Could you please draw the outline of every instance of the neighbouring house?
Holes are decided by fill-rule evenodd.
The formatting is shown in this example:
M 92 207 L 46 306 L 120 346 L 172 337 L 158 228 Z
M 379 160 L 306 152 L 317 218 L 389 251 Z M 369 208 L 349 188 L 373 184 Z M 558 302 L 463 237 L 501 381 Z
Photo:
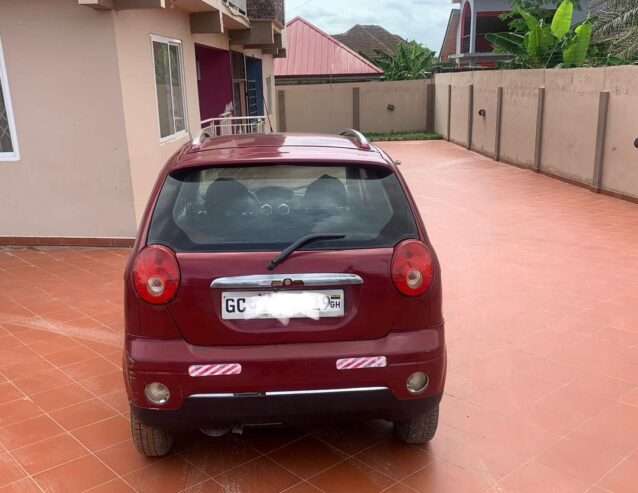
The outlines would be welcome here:
M 457 51 L 456 35 L 457 35 L 460 17 L 460 13 L 458 9 L 452 9 L 447 25 L 443 42 L 439 55 L 440 61 L 446 63 L 451 62 L 450 56 L 455 55 Z
M 391 33 L 382 27 L 377 25 L 356 25 L 345 33 L 333 35 L 334 38 L 373 62 L 380 52 L 391 56 L 395 54 L 399 45 L 406 42 L 401 36 Z
M 493 52 L 493 48 L 485 36 L 490 33 L 508 32 L 509 26 L 500 18 L 503 14 L 512 11 L 511 0 L 452 0 L 453 4 L 458 4 L 459 8 L 452 9 L 446 33 L 440 54 L 441 61 L 455 61 L 459 66 L 468 67 L 495 67 L 497 62 L 509 59 L 508 54 L 498 54 Z M 581 8 L 574 14 L 574 21 L 579 22 L 585 19 L 588 13 L 589 5 L 589 0 L 580 1 Z
M 304 19 L 297 17 L 288 23 L 286 28 L 287 44 L 287 57 L 275 60 L 274 67 L 277 85 L 334 83 L 343 82 L 355 82 L 381 79 L 384 73 L 382 69 L 320 29 L 316 26 Z
M 284 0 L 22 0 L 0 2 L 0 244 L 124 244 L 133 236 L 158 172 L 167 159 L 204 128 L 215 133 L 268 131 L 275 128 L 277 107 L 274 95 L 274 59 L 285 55 Z

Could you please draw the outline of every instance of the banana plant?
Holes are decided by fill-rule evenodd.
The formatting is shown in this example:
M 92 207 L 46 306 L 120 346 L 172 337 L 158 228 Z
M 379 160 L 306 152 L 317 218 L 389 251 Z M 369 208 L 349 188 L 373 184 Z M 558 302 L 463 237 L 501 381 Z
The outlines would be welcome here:
M 499 53 L 507 53 L 513 55 L 512 66 L 523 68 L 575 67 L 581 66 L 586 62 L 590 50 L 593 26 L 589 19 L 573 28 L 574 4 L 573 0 L 563 0 L 556 11 L 550 24 L 544 19 L 520 8 L 515 11 L 524 21 L 524 30 L 516 32 L 488 34 L 487 38 Z

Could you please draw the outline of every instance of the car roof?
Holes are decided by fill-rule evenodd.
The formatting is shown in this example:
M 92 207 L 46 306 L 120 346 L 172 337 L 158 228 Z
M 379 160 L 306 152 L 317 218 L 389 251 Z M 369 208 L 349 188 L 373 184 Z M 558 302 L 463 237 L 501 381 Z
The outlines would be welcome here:
M 185 168 L 255 164 L 293 164 L 312 163 L 352 165 L 368 165 L 386 167 L 392 167 L 393 163 L 384 153 L 374 146 L 363 143 L 349 137 L 323 134 L 270 133 L 218 137 L 204 139 L 201 143 L 195 142 L 184 147 L 177 157 L 172 162 L 169 167 L 170 172 Z

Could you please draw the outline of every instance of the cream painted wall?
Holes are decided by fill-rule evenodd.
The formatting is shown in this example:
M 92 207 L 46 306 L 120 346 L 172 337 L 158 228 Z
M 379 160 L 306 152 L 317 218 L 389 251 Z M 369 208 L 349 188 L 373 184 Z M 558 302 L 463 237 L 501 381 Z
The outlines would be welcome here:
M 451 119 L 450 140 L 458 144 L 466 146 L 468 144 L 469 92 L 469 87 L 473 82 L 473 72 L 458 73 L 452 79 L 452 106 Z
M 0 236 L 48 236 L 131 237 L 135 231 L 132 193 L 114 32 L 111 14 L 79 6 L 75 0 L 0 1 L 0 35 L 3 43 L 21 153 L 20 162 L 0 162 Z
M 340 129 L 353 127 L 353 88 L 360 88 L 360 126 L 363 131 L 378 132 L 423 131 L 426 125 L 427 105 L 427 81 L 415 81 L 348 83 L 288 86 L 278 86 L 276 90 L 285 92 L 285 103 L 287 132 L 312 132 L 333 133 Z M 388 110 L 388 105 L 394 105 L 394 111 Z
M 497 89 L 502 85 L 503 73 L 498 71 L 476 73 L 473 81 L 474 87 L 473 135 L 472 140 L 472 148 L 484 154 L 491 156 L 495 155 L 495 144 L 497 112 Z M 481 109 L 485 110 L 485 118 L 478 114 Z
M 435 97 L 434 120 L 434 127 L 435 132 L 447 138 L 448 112 L 448 87 L 452 80 L 451 74 L 438 74 L 435 78 Z
M 414 81 L 395 81 L 379 82 L 360 85 L 360 102 L 361 128 L 369 132 L 376 132 L 381 133 L 420 130 L 424 130 L 426 125 L 427 105 L 427 86 L 432 82 L 423 80 Z M 396 108 L 392 111 L 387 109 L 390 104 Z
M 198 95 L 194 40 L 190 32 L 189 17 L 187 13 L 174 9 L 144 9 L 113 12 L 126 127 L 128 136 L 128 147 L 135 216 L 138 221 L 143 213 L 159 171 L 169 158 L 183 146 L 191 137 L 187 136 L 160 144 L 160 133 L 151 38 L 152 34 L 180 40 L 182 45 L 188 128 L 191 134 L 196 135 L 200 129 L 200 115 Z
M 536 124 L 538 108 L 538 100 L 539 88 L 545 86 L 545 70 L 529 70 L 527 71 L 503 71 L 503 100 L 501 146 L 501 159 L 514 164 L 531 168 L 534 164 L 536 136 Z
M 610 94 L 603 167 L 602 190 L 638 198 L 638 149 L 633 145 L 638 135 L 638 66 L 625 66 L 608 68 L 557 70 L 532 70 L 477 72 L 437 75 L 435 79 L 436 89 L 436 131 L 445 135 L 447 123 L 447 84 L 453 84 L 452 119 L 452 139 L 465 145 L 467 125 L 467 84 L 475 84 L 473 149 L 488 155 L 494 153 L 497 88 L 504 87 L 501 142 L 501 160 L 530 168 L 534 163 L 539 88 L 545 87 L 546 94 L 541 164 L 540 170 L 588 185 L 593 183 L 600 92 L 607 90 Z M 478 114 L 480 108 L 485 108 L 488 113 L 484 121 Z
M 285 92 L 285 108 L 286 130 L 290 132 L 310 132 L 331 133 L 343 128 L 351 128 L 353 124 L 353 105 L 352 96 L 354 84 L 323 84 L 308 86 L 278 86 L 276 90 Z
M 631 67 L 614 67 L 606 70 L 605 90 L 610 91 L 610 99 L 604 160 L 605 164 L 603 174 L 603 186 L 606 190 L 627 195 L 638 198 L 638 150 L 633 144 L 638 137 L 638 66 Z
M 580 69 L 564 70 L 546 70 L 545 78 L 546 94 L 542 164 L 543 170 L 586 184 L 591 184 L 594 166 L 594 156 L 597 128 L 599 95 L 604 86 L 605 70 Z

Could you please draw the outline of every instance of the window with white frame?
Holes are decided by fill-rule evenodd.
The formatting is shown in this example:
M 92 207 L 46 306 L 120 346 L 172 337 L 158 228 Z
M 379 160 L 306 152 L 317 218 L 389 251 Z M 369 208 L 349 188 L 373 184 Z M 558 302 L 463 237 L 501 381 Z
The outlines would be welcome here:
M 0 161 L 15 161 L 19 160 L 19 155 L 14 116 L 13 113 L 6 66 L 3 51 L 2 41 L 0 38 Z
M 152 39 L 158 108 L 161 140 L 167 140 L 185 133 L 187 129 L 183 74 L 182 45 L 180 41 L 153 35 Z

